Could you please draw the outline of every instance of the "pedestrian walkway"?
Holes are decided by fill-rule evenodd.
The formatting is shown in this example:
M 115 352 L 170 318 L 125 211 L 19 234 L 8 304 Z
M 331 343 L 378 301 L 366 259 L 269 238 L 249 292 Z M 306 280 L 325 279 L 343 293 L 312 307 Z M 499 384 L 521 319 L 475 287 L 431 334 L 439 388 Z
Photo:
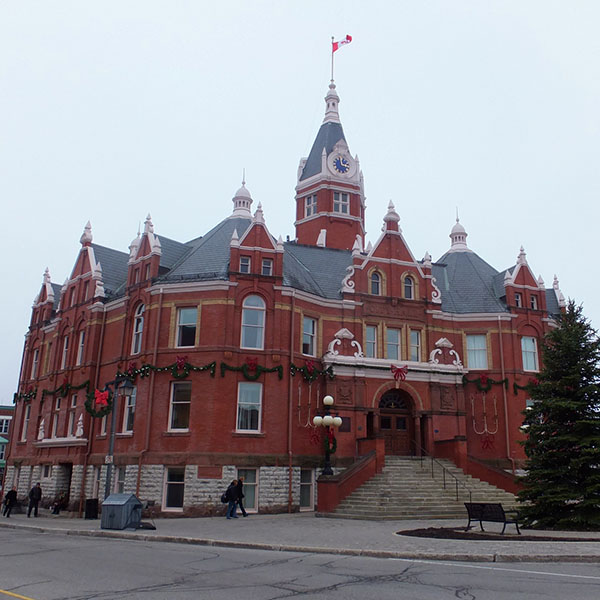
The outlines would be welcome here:
M 467 520 L 424 520 L 370 521 L 318 518 L 312 513 L 250 515 L 247 519 L 227 520 L 223 517 L 155 519 L 156 530 L 100 530 L 100 520 L 87 520 L 43 515 L 36 519 L 17 514 L 8 519 L 0 517 L 0 527 L 22 528 L 34 531 L 63 533 L 73 535 L 124 538 L 138 540 L 288 551 L 355 555 L 396 558 L 456 561 L 508 562 L 600 562 L 600 532 L 556 532 L 524 531 L 528 535 L 579 538 L 593 538 L 598 541 L 555 542 L 541 541 L 521 541 L 516 533 L 508 532 L 498 540 L 457 540 L 422 538 L 395 535 L 397 531 L 435 527 L 464 527 Z M 501 524 L 486 524 L 486 531 L 500 531 Z

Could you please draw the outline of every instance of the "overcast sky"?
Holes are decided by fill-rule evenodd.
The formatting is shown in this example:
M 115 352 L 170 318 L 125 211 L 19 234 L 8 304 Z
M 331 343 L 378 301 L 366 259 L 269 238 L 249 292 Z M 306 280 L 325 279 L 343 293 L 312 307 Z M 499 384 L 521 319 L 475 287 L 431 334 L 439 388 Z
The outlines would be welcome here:
M 149 211 L 157 233 L 183 242 L 203 234 L 232 212 L 231 199 L 246 169 L 246 182 L 256 204 L 261 201 L 270 233 L 294 238 L 294 190 L 299 159 L 308 154 L 323 117 L 330 72 L 330 41 L 351 34 L 354 40 L 336 53 L 335 78 L 340 99 L 340 115 L 351 152 L 360 158 L 367 198 L 367 240 L 376 241 L 389 200 L 394 201 L 405 237 L 417 259 L 429 251 L 435 260 L 447 250 L 457 206 L 472 249 L 499 271 L 513 265 L 522 244 L 531 268 L 551 286 L 555 272 L 565 295 L 581 303 L 594 326 L 600 326 L 600 304 L 595 263 L 600 212 L 600 3 L 596 0 L 487 0 L 301 1 L 53 1 L 3 0 L 0 4 L 0 194 L 3 210 L 0 404 L 12 402 L 33 299 L 39 291 L 46 265 L 54 282 L 62 284 L 74 265 L 84 224 L 90 219 L 95 243 L 125 251 Z

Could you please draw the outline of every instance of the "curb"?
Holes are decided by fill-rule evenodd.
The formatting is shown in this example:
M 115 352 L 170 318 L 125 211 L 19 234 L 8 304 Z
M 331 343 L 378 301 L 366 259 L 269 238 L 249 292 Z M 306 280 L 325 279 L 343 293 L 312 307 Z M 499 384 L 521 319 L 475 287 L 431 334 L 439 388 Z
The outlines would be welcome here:
M 21 529 L 38 533 L 54 533 L 59 535 L 108 538 L 135 541 L 171 543 L 191 545 L 272 551 L 292 552 L 395 559 L 463 562 L 510 563 L 526 562 L 541 563 L 566 562 L 575 563 L 599 563 L 600 557 L 595 555 L 578 555 L 562 554 L 558 555 L 538 554 L 524 554 L 489 553 L 469 554 L 408 552 L 364 549 L 351 549 L 293 545 L 221 540 L 165 535 L 151 535 L 133 532 L 106 530 L 79 530 L 7 523 L 0 523 L 0 527 L 11 529 Z

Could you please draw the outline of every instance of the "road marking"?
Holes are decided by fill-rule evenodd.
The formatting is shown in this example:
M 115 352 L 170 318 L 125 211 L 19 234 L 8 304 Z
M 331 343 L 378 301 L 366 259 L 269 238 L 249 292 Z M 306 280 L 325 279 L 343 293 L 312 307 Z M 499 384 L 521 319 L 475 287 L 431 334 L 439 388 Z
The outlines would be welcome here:
M 23 600 L 35 600 L 35 599 L 15 593 L 9 591 L 3 590 L 0 589 L 0 594 L 4 594 L 5 595 Z
M 560 577 L 571 578 L 585 579 L 600 580 L 600 576 L 580 575 L 574 574 L 550 572 L 519 569 L 491 566 L 473 565 L 465 564 L 461 562 L 457 563 L 437 561 L 403 558 L 393 558 L 392 560 L 440 565 L 455 567 L 460 567 L 472 569 L 479 569 L 499 571 L 503 571 L 522 574 L 540 575 Z

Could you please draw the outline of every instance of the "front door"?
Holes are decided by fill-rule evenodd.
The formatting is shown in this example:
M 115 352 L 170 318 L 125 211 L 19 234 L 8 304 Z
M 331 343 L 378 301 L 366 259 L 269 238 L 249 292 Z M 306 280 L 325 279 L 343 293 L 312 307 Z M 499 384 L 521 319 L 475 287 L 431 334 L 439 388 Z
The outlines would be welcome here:
M 410 455 L 413 436 L 413 423 L 410 396 L 405 392 L 401 390 L 390 390 L 382 396 L 379 405 L 379 433 L 385 438 L 385 453 L 391 455 Z

